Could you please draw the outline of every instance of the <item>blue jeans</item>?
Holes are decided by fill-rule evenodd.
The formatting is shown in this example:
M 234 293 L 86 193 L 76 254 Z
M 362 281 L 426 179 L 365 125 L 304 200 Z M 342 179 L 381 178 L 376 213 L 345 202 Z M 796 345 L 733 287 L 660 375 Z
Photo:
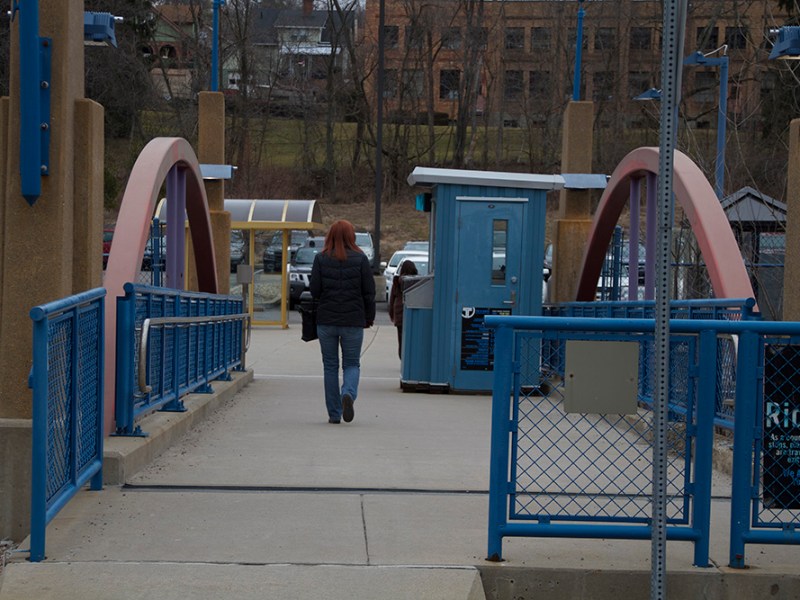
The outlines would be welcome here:
M 325 400 L 329 418 L 333 420 L 340 420 L 342 416 L 342 396 L 348 393 L 355 402 L 357 395 L 360 373 L 360 356 L 364 332 L 364 328 L 317 324 L 317 332 L 322 356 L 324 379 Z M 339 349 L 340 345 L 342 356 L 342 370 L 343 374 L 341 389 L 339 383 Z

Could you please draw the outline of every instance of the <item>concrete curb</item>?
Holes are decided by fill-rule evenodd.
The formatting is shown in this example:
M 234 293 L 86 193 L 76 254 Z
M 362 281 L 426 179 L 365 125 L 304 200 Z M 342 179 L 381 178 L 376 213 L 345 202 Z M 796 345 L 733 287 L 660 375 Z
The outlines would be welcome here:
M 131 476 L 146 466 L 181 437 L 223 404 L 227 402 L 253 380 L 253 371 L 249 369 L 243 372 L 235 371 L 231 372 L 232 381 L 215 381 L 212 385 L 214 391 L 210 394 L 191 394 L 185 397 L 183 401 L 188 411 L 179 413 L 169 412 L 155 412 L 141 420 L 141 429 L 147 433 L 147 437 L 110 437 L 105 439 L 104 446 L 103 481 L 104 485 L 121 485 Z

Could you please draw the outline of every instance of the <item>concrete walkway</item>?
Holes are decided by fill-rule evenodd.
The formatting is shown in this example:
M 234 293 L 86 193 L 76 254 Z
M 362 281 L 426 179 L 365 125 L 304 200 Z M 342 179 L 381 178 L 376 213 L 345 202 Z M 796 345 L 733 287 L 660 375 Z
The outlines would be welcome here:
M 299 328 L 255 330 L 247 360 L 253 379 L 243 390 L 227 399 L 221 384 L 216 384 L 219 409 L 205 408 L 190 430 L 135 474 L 135 467 L 119 467 L 126 485 L 107 485 L 102 492 L 81 492 L 47 528 L 47 560 L 32 565 L 20 554 L 8 565 L 0 585 L 0 600 L 37 599 L 289 599 L 540 599 L 649 598 L 650 542 L 644 541 L 509 539 L 504 542 L 504 564 L 486 563 L 490 398 L 481 396 L 403 394 L 400 390 L 395 331 L 382 311 L 377 326 L 366 332 L 355 421 L 350 424 L 328 425 L 322 393 L 321 361 L 318 344 L 299 341 Z M 668 543 L 669 598 L 800 598 L 800 547 L 748 546 L 748 571 L 727 570 L 728 478 L 718 474 L 714 483 L 712 558 L 717 568 L 693 568 L 690 543 Z M 109 450 L 121 463 L 148 444 L 166 444 L 160 432 L 175 428 L 162 420 L 176 417 L 157 415 L 144 427 L 158 433 L 148 440 L 109 440 Z M 209 397 L 193 396 L 187 403 L 214 407 Z

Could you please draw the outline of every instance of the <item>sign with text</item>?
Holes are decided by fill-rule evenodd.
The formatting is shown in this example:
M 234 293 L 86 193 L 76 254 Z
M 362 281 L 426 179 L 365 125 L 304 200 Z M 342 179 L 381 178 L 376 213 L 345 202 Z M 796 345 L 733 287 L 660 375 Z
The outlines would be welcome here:
M 474 370 L 489 371 L 493 370 L 494 354 L 494 331 L 486 327 L 484 321 L 486 315 L 511 315 L 511 310 L 507 308 L 493 308 L 463 307 L 461 317 L 461 347 L 460 362 L 462 370 Z
M 763 505 L 769 509 L 800 509 L 800 346 L 791 345 L 773 346 L 765 347 L 764 378 L 764 399 L 762 452 L 763 460 Z

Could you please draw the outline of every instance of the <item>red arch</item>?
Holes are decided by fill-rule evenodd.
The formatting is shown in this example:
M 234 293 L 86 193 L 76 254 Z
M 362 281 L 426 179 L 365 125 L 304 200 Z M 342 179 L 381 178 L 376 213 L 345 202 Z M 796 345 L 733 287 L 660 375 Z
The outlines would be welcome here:
M 677 201 L 684 210 L 697 241 L 708 271 L 715 297 L 720 298 L 746 298 L 755 297 L 741 254 L 727 219 L 711 186 L 699 168 L 682 152 L 676 151 L 674 159 L 674 193 Z M 602 265 L 610 240 L 623 208 L 629 200 L 631 179 L 659 173 L 659 149 L 654 147 L 643 147 L 630 152 L 617 167 L 611 177 L 597 209 L 585 251 L 576 296 L 578 301 L 589 301 L 594 300 Z
M 190 144 L 182 138 L 156 138 L 149 142 L 141 152 L 131 172 L 122 200 L 104 278 L 104 286 L 107 292 L 105 327 L 105 383 L 104 388 L 105 432 L 110 433 L 113 427 L 116 339 L 116 297 L 124 295 L 124 283 L 136 281 L 149 234 L 150 224 L 162 186 L 170 170 L 175 166 L 186 170 L 186 211 L 191 227 L 192 242 L 196 258 L 199 291 L 218 294 L 218 284 L 208 202 L 197 158 Z

